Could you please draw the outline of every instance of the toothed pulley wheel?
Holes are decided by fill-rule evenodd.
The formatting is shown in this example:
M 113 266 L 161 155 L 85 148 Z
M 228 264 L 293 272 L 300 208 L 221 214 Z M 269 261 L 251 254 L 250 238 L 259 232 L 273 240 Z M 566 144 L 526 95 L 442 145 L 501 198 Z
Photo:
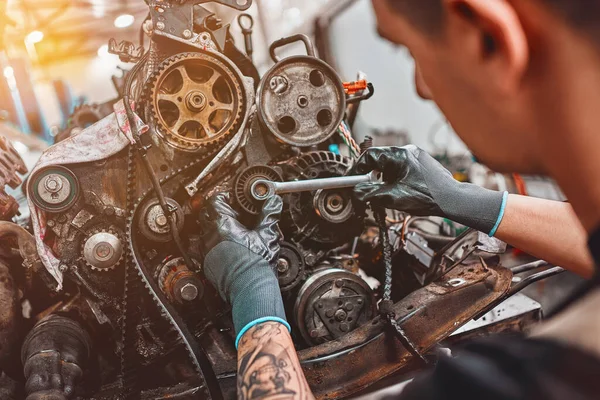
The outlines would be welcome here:
M 121 261 L 123 254 L 123 246 L 122 235 L 114 229 L 97 229 L 92 231 L 86 238 L 83 243 L 83 257 L 89 267 L 96 271 L 108 271 L 114 269 Z
M 159 66 L 158 71 L 149 80 L 150 109 L 151 117 L 158 132 L 170 145 L 185 151 L 197 151 L 204 147 L 222 142 L 239 129 L 246 111 L 246 99 L 243 92 L 243 81 L 236 69 L 229 61 L 210 53 L 199 52 L 178 54 L 167 59 Z
M 258 165 L 249 167 L 240 173 L 236 179 L 235 188 L 235 194 L 236 200 L 242 209 L 246 212 L 252 215 L 259 215 L 263 202 L 255 200 L 251 192 L 252 185 L 258 180 L 265 180 L 281 182 L 282 178 L 279 172 L 273 168 L 262 165 Z

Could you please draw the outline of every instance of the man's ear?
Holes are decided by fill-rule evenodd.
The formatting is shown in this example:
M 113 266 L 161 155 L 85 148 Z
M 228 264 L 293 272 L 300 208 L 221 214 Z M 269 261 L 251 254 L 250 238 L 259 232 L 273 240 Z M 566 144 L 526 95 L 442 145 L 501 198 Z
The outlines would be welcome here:
M 474 57 L 478 57 L 481 66 L 486 67 L 491 75 L 486 77 L 496 84 L 499 90 L 506 93 L 516 89 L 526 71 L 529 60 L 529 48 L 526 34 L 517 14 L 510 2 L 506 0 L 443 0 L 448 18 L 448 29 L 455 29 L 459 32 L 448 32 L 453 41 L 458 41 L 457 45 Z

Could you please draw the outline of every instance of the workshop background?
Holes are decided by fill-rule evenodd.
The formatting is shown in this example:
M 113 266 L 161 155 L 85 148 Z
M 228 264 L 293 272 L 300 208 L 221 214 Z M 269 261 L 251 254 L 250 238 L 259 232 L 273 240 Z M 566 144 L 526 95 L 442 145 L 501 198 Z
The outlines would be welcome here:
M 136 41 L 149 8 L 141 0 L 0 0 L 0 33 L 4 30 L 4 43 L 0 38 L 0 108 L 4 122 L 0 127 L 0 133 L 9 136 L 31 169 L 42 149 L 54 142 L 54 137 L 67 129 L 74 112 L 85 104 L 91 110 L 117 98 L 118 94 L 110 79 L 122 77 L 122 70 L 131 68 L 131 64 L 124 63 L 108 51 L 108 39 Z M 394 47 L 377 36 L 370 0 L 256 0 L 247 12 L 254 17 L 254 60 L 262 74 L 272 65 L 268 50 L 269 44 L 275 40 L 296 33 L 304 33 L 313 38 L 321 57 L 336 69 L 346 81 L 356 80 L 358 74 L 364 74 L 375 87 L 375 96 L 361 106 L 354 128 L 354 137 L 359 143 L 367 136 L 373 137 L 375 145 L 395 145 L 416 144 L 434 155 L 461 180 L 468 180 L 490 188 L 558 200 L 565 198 L 554 183 L 542 177 L 497 174 L 474 162 L 471 155 L 434 104 L 419 99 L 414 88 L 414 63 L 406 49 Z M 548 309 L 580 280 L 568 273 L 528 288 L 527 293 Z M 208 4 L 206 8 L 217 9 L 225 22 L 230 22 L 238 43 L 243 43 L 243 35 L 236 20 L 237 12 L 229 8 Z M 514 250 L 506 260 L 509 264 L 527 257 Z M 303 46 L 290 46 L 285 50 L 290 54 L 303 53 Z M 24 200 L 23 194 L 15 193 L 17 200 Z
M 8 123 L 3 128 L 22 153 L 29 168 L 35 163 L 42 148 L 54 141 L 54 136 L 67 128 L 75 110 L 82 105 L 97 107 L 118 97 L 115 86 L 109 83 L 113 77 L 119 78 L 131 65 L 120 61 L 117 55 L 108 53 L 108 41 L 113 37 L 116 41 L 138 39 L 148 6 L 141 0 L 0 0 L 0 31 L 5 28 L 4 43 L 0 43 L 0 109 Z M 360 107 L 353 134 L 359 143 L 366 136 L 373 137 L 375 145 L 396 145 L 415 144 L 433 154 L 461 179 L 467 179 L 487 187 L 562 201 L 564 196 L 554 183 L 543 177 L 500 175 L 474 163 L 470 154 L 433 102 L 424 101 L 417 96 L 414 84 L 414 62 L 406 49 L 392 45 L 378 36 L 370 0 L 256 0 L 247 12 L 255 18 L 253 33 L 255 63 L 262 74 L 273 64 L 267 52 L 270 42 L 294 33 L 305 33 L 314 39 L 321 57 L 338 70 L 344 80 L 355 80 L 358 73 L 365 74 L 375 87 L 376 95 Z M 224 6 L 209 4 L 208 8 L 217 9 L 225 23 L 231 23 L 233 33 L 239 43 L 243 43 L 243 35 L 236 19 L 238 12 Z M 302 45 L 291 45 L 284 50 L 290 55 L 304 52 Z M 19 131 L 27 134 L 15 138 Z M 572 288 L 570 281 L 565 290 Z
M 6 48 L 1 61 L 5 81 L 2 86 L 3 100 L 10 97 L 4 95 L 7 89 L 11 91 L 13 99 L 20 97 L 11 119 L 24 130 L 48 139 L 66 120 L 75 106 L 83 102 L 102 103 L 116 97 L 117 93 L 112 85 L 107 84 L 113 75 L 120 75 L 119 68 L 129 68 L 127 64 L 119 62 L 118 57 L 108 53 L 108 39 L 113 38 L 119 40 L 136 38 L 148 10 L 142 0 L 94 0 L 58 1 L 9 0 L 6 5 L 8 14 L 16 24 L 6 28 Z M 357 122 L 356 136 L 373 135 L 377 144 L 394 144 L 412 142 L 432 152 L 448 150 L 455 154 L 464 154 L 466 150 L 433 104 L 419 100 L 414 91 L 412 58 L 405 50 L 393 47 L 378 37 L 374 28 L 374 17 L 368 0 L 349 1 L 329 0 L 259 0 L 248 10 L 256 19 L 254 30 L 255 60 L 263 73 L 272 63 L 268 55 L 268 43 L 297 31 L 314 36 L 317 16 L 321 25 L 331 20 L 326 33 L 330 53 L 328 61 L 336 66 L 345 80 L 353 80 L 359 70 L 365 72 L 375 85 L 378 94 L 361 109 Z M 235 20 L 235 11 L 221 6 L 219 11 L 224 20 L 230 19 L 235 33 L 241 41 L 241 32 Z M 301 52 L 302 48 L 291 48 L 289 52 Z M 9 108 L 7 104 L 1 104 L 0 108 Z

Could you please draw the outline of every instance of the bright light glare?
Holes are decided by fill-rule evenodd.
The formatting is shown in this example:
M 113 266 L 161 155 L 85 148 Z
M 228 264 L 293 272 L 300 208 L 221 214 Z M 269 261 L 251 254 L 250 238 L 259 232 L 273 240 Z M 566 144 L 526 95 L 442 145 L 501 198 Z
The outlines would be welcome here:
M 26 37 L 26 41 L 33 44 L 41 42 L 43 40 L 44 36 L 43 32 L 39 31 L 36 30 L 29 33 Z
M 21 154 L 23 154 L 27 152 L 28 151 L 28 147 L 26 145 L 19 141 L 12 141 L 13 147 Z
M 100 47 L 98 50 L 98 56 L 102 58 L 105 58 L 109 56 L 110 55 L 108 46 L 109 45 L 105 44 L 101 46 Z
M 130 14 L 120 14 L 114 21 L 114 26 L 118 28 L 125 28 L 131 26 L 134 22 L 134 16 Z
M 9 66 L 6 66 L 3 71 L 3 74 L 6 79 L 10 79 L 14 78 L 14 71 L 13 67 Z

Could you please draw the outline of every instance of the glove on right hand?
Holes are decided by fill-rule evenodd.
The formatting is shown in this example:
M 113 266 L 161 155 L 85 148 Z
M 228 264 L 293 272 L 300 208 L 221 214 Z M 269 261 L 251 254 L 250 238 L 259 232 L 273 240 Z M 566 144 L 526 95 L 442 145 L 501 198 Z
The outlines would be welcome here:
M 353 169 L 353 174 L 364 174 L 377 170 L 383 173 L 384 183 L 369 183 L 356 186 L 354 195 L 360 200 L 378 206 L 403 211 L 416 216 L 438 216 L 447 218 L 483 232 L 493 234 L 503 205 L 503 193 L 489 190 L 473 185 L 456 181 L 448 170 L 422 149 L 412 145 L 404 147 L 384 147 L 368 149 L 357 162 Z

